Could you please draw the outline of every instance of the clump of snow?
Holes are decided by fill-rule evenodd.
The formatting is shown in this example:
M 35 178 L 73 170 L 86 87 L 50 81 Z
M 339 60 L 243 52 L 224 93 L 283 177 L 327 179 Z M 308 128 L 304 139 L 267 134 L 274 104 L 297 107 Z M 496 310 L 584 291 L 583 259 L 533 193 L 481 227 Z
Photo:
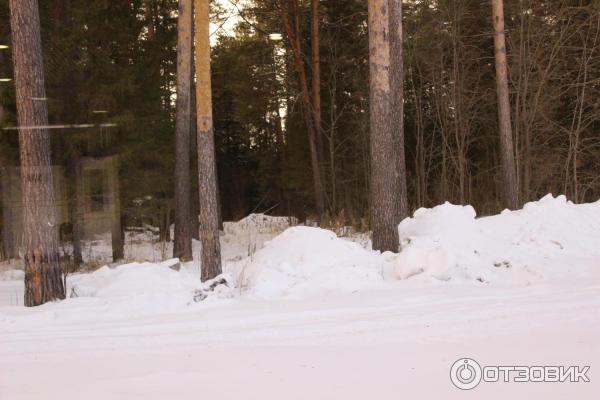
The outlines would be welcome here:
M 294 297 L 326 290 L 352 291 L 367 287 L 373 283 L 382 281 L 382 257 L 377 253 L 369 251 L 355 243 L 338 238 L 333 232 L 323 229 L 298 226 L 287 230 L 266 244 L 264 248 L 258 251 L 248 263 L 241 263 L 232 268 L 238 286 L 248 289 L 251 294 L 261 297 Z
M 252 234 L 268 234 L 279 233 L 291 226 L 296 225 L 298 222 L 296 218 L 290 217 L 276 217 L 263 214 L 251 214 L 237 222 L 224 222 L 223 226 L 225 234 L 237 236 L 242 236 Z
M 263 247 L 265 243 L 288 228 L 297 224 L 297 219 L 292 217 L 275 217 L 262 214 L 252 214 L 236 222 L 224 222 L 224 235 L 221 236 L 222 250 L 222 254 L 224 261 L 240 261 L 247 257 L 251 257 L 259 250 Z M 199 253 L 200 249 L 199 241 L 196 245 Z
M 433 208 L 417 210 L 412 218 L 407 218 L 398 226 L 403 249 L 395 262 L 396 278 L 403 279 L 416 276 L 446 281 L 477 281 L 483 283 L 492 283 L 525 285 L 547 278 L 572 278 L 581 274 L 597 273 L 600 266 L 600 247 L 596 245 L 600 240 L 600 202 L 589 204 L 575 205 L 562 196 L 547 195 L 539 201 L 526 204 L 522 210 L 512 211 L 507 210 L 496 216 L 476 218 L 475 210 L 470 206 L 458 206 L 447 203 Z
M 171 259 L 163 263 L 154 264 L 150 263 L 134 263 L 126 264 L 113 268 L 106 266 L 101 268 L 90 274 L 79 274 L 72 277 L 68 289 L 70 297 L 92 297 L 104 300 L 109 303 L 123 305 L 130 307 L 144 308 L 152 312 L 163 309 L 168 309 L 172 306 L 178 307 L 189 303 L 193 297 L 193 292 L 201 287 L 199 277 L 186 269 L 179 271 L 172 269 L 173 263 Z

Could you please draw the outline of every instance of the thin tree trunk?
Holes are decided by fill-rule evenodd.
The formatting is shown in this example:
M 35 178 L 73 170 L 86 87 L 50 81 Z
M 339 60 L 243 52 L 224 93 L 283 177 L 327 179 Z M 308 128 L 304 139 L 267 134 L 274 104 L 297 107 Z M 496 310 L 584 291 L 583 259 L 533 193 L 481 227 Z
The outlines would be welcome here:
M 4 123 L 5 111 L 3 103 L 2 94 L 2 90 L 0 90 L 0 128 L 2 128 Z M 0 51 L 0 65 L 4 65 L 5 59 L 4 61 L 3 53 L 4 52 Z M 0 162 L 0 166 L 4 165 Z
M 176 146 L 175 169 L 175 219 L 173 257 L 178 258 L 183 262 L 193 260 L 192 250 L 191 231 L 192 226 L 190 222 L 191 215 L 190 158 L 191 99 L 191 64 L 193 12 L 192 7 L 192 0 L 179 0 L 178 35 L 177 62 L 177 90 L 176 113 Z
M 510 110 L 509 92 L 507 70 L 507 56 L 506 51 L 503 0 L 492 0 L 492 11 L 494 35 L 495 55 L 498 107 L 498 111 L 502 164 L 504 185 L 503 189 L 504 207 L 515 209 L 518 207 L 518 190 L 516 177 L 515 162 L 513 143 Z
M 75 178 L 74 187 L 74 199 L 72 203 L 72 226 L 73 260 L 75 265 L 79 266 L 83 263 L 82 248 L 81 242 L 83 234 L 84 218 L 84 203 L 85 191 L 83 177 L 83 172 L 79 156 L 76 156 L 72 164 L 73 174 Z
M 398 183 L 399 197 L 396 220 L 399 224 L 408 214 L 408 207 L 405 152 L 404 135 L 404 73 L 402 9 L 402 0 L 389 0 L 390 52 L 390 77 L 391 99 L 391 111 L 390 119 L 392 132 L 395 142 L 394 147 L 396 151 L 396 165 L 395 172 Z
M 204 0 L 195 0 L 195 29 L 197 86 L 196 91 L 198 128 L 197 132 L 199 180 L 200 214 L 200 225 L 202 249 L 201 266 L 201 280 L 205 281 L 213 278 L 222 273 L 219 231 L 219 222 L 217 196 L 216 170 L 212 105 L 210 59 L 209 22 L 209 2 Z
M 371 225 L 373 232 L 373 250 L 397 252 L 399 245 L 399 238 L 397 226 L 397 210 L 399 189 L 397 176 L 394 171 L 396 164 L 396 154 L 395 143 L 390 124 L 390 110 L 391 100 L 389 71 L 390 67 L 390 47 L 388 30 L 389 24 L 389 16 L 387 0 L 369 0 L 369 50 L 370 72 L 370 130 L 371 186 L 370 190 L 371 202 Z
M 14 71 L 19 132 L 23 209 L 23 231 L 25 274 L 25 306 L 35 306 L 51 301 L 65 298 L 62 269 L 59 263 L 58 236 L 53 178 L 51 166 L 50 139 L 48 130 L 44 128 L 48 124 L 47 103 L 33 98 L 45 98 L 44 75 L 42 56 L 39 11 L 37 0 L 10 0 Z
M 13 182 L 11 185 L 12 177 L 5 163 L 2 163 L 2 168 L 0 168 L 0 191 L 2 195 L 2 240 L 4 257 L 9 260 L 15 258 L 17 254 L 17 241 L 15 237 L 16 230 L 15 217 L 15 208 L 20 206 L 20 202 L 16 205 L 12 203 L 12 196 L 11 189 L 16 186 Z
M 294 27 L 290 22 L 287 8 L 282 10 L 284 26 L 291 45 L 295 65 L 298 76 L 302 100 L 304 117 L 308 132 L 309 146 L 315 198 L 315 207 L 319 218 L 324 214 L 325 208 L 325 199 L 318 153 L 317 138 L 317 134 L 314 121 L 307 78 L 301 52 L 299 10 L 298 12 L 297 0 L 289 0 L 288 2 L 291 7 L 294 20 Z
M 191 114 L 190 119 L 190 147 L 191 155 L 190 162 L 192 166 L 192 171 L 194 176 L 198 176 L 198 171 L 197 134 L 197 117 L 196 86 L 195 55 L 194 34 L 194 13 L 193 0 L 192 3 L 192 42 L 190 62 L 191 66 L 190 71 L 191 76 L 190 81 L 190 110 Z M 192 190 L 191 221 L 191 225 L 192 237 L 197 240 L 200 240 L 199 231 L 199 203 L 198 190 Z
M 12 207 L 10 203 L 9 191 L 10 187 L 8 172 L 4 172 L 7 165 L 6 161 L 0 153 L 0 201 L 2 205 L 2 223 L 0 224 L 2 229 L 0 243 L 0 260 L 10 259 L 13 258 L 14 240 L 14 234 L 12 224 Z M 2 92 L 0 89 L 0 128 L 2 127 L 4 112 L 2 101 Z M 0 52 L 0 63 L 3 61 L 2 52 Z
M 317 150 L 319 162 L 323 162 L 324 157 L 323 150 L 323 139 L 321 115 L 321 84 L 320 61 L 320 44 L 319 21 L 319 0 L 311 0 L 311 42 L 312 88 L 312 107 L 316 138 Z
M 111 204 L 113 213 L 112 218 L 111 236 L 112 248 L 112 254 L 113 262 L 117 262 L 124 259 L 124 239 L 123 228 L 121 218 L 120 198 L 119 175 L 119 166 L 116 157 L 112 160 L 109 189 L 108 195 L 109 199 L 109 204 Z

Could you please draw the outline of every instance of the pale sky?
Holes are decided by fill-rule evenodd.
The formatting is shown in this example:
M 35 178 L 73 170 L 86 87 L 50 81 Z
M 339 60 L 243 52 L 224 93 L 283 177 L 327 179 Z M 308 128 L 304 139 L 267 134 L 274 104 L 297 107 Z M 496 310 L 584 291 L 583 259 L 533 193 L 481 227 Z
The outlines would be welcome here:
M 239 19 L 237 15 L 238 11 L 234 4 L 238 4 L 238 6 L 241 10 L 242 4 L 246 1 L 242 0 L 215 0 L 222 8 L 226 10 L 226 14 L 227 20 L 216 23 L 217 22 L 211 22 L 211 44 L 215 42 L 218 31 L 232 34 L 232 31 Z

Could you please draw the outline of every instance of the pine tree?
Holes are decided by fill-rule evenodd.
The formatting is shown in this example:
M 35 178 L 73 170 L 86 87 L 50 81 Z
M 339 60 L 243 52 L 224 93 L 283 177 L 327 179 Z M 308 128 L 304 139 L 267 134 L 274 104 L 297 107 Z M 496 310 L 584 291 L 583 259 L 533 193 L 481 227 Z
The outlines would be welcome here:
M 323 164 L 323 139 L 321 107 L 321 81 L 320 44 L 319 11 L 319 0 L 311 0 L 311 54 L 312 78 L 311 82 L 312 92 L 312 102 L 313 118 L 315 130 L 317 151 L 319 162 Z M 323 176 L 321 180 L 323 183 Z
M 396 223 L 400 223 L 409 213 L 408 207 L 404 133 L 404 66 L 403 47 L 402 0 L 389 0 L 389 14 L 390 58 L 390 77 L 391 99 L 391 114 L 390 112 L 392 134 L 395 140 L 396 160 L 395 172 L 399 191 L 398 195 L 399 197 L 397 209 Z
M 197 135 L 199 180 L 200 216 L 200 234 L 202 246 L 201 269 L 201 279 L 205 281 L 214 278 L 222 272 L 219 228 L 215 152 L 212 107 L 209 24 L 209 2 L 205 0 L 195 0 L 195 52 L 197 80 L 196 92 L 197 106 Z
M 397 213 L 399 189 L 395 171 L 397 165 L 395 143 L 390 124 L 391 99 L 390 80 L 390 63 L 389 16 L 387 0 L 369 0 L 369 50 L 370 72 L 370 148 L 371 170 L 370 194 L 371 198 L 371 225 L 373 232 L 373 250 L 398 252 L 399 236 L 397 226 Z
M 504 183 L 503 188 L 504 206 L 510 209 L 516 209 L 518 206 L 518 189 L 516 177 L 516 169 L 512 133 L 510 109 L 507 63 L 507 59 L 505 34 L 503 0 L 492 0 L 492 12 L 494 37 L 497 91 L 498 107 L 498 119 L 500 135 L 500 140 L 501 160 L 503 172 Z
M 46 98 L 42 57 L 39 11 L 37 0 L 10 0 L 14 71 L 18 114 L 23 210 L 23 234 L 25 273 L 25 306 L 37 306 L 46 302 L 65 298 L 65 292 L 59 260 L 57 224 L 53 175 L 51 166 L 50 139 L 47 128 L 48 118 L 46 101 L 39 101 Z
M 177 64 L 177 92 L 176 115 L 176 145 L 175 168 L 175 189 L 174 193 L 175 199 L 175 221 L 173 257 L 186 261 L 192 260 L 191 208 L 190 165 L 190 156 L 191 104 L 191 83 L 192 77 L 191 64 L 193 15 L 192 0 L 179 0 L 178 35 Z

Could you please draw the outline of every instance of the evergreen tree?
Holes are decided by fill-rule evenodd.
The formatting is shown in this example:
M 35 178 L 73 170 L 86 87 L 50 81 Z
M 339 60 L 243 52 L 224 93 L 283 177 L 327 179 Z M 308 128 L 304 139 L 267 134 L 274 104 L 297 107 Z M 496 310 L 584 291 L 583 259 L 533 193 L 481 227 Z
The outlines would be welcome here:
M 180 258 L 183 262 L 192 260 L 191 205 L 190 153 L 191 108 L 191 82 L 193 78 L 191 69 L 192 61 L 192 38 L 193 17 L 192 0 L 179 0 L 178 29 L 177 74 L 177 98 L 175 174 L 175 224 L 173 257 Z
M 212 113 L 212 96 L 210 56 L 209 21 L 209 8 L 208 1 L 198 0 L 195 3 L 195 30 L 197 86 L 197 114 L 198 122 L 197 131 L 198 161 L 200 188 L 200 235 L 202 246 L 201 269 L 201 277 L 203 281 L 212 279 L 222 273 L 219 227 L 219 218 L 217 194 L 217 181 L 214 139 L 214 129 Z
M 390 66 L 389 17 L 389 8 L 386 0 L 369 0 L 369 32 L 370 90 L 370 115 L 371 195 L 371 222 L 373 233 L 373 250 L 398 252 L 399 242 L 397 225 L 399 197 L 398 180 L 396 176 L 397 170 L 395 142 L 390 126 L 391 108 Z
M 37 0 L 10 0 L 13 57 L 19 129 L 19 140 L 23 211 L 23 230 L 25 273 L 25 306 L 36 306 L 51 301 L 66 298 L 62 271 L 59 263 L 56 209 L 50 150 L 50 139 L 47 127 L 48 123 L 42 56 L 39 11 Z

